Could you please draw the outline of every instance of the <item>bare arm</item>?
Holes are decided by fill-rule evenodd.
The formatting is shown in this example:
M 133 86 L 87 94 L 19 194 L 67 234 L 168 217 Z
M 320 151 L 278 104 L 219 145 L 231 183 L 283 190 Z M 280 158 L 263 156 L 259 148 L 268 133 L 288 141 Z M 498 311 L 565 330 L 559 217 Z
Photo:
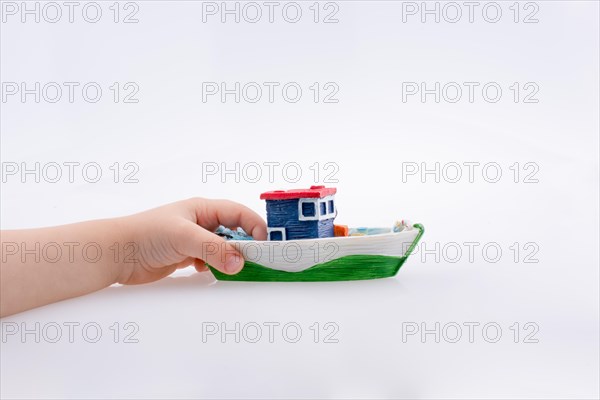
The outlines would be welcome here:
M 1 231 L 0 298 L 0 316 L 6 316 L 43 305 L 93 292 L 115 283 L 134 284 L 151 282 L 169 275 L 177 269 L 192 265 L 199 271 L 205 270 L 205 262 L 226 273 L 236 273 L 243 267 L 243 260 L 233 247 L 211 232 L 219 225 L 234 227 L 240 226 L 258 239 L 266 239 L 266 225 L 258 215 L 242 205 L 228 201 L 196 198 L 178 202 L 127 217 L 83 222 L 62 226 L 36 229 Z

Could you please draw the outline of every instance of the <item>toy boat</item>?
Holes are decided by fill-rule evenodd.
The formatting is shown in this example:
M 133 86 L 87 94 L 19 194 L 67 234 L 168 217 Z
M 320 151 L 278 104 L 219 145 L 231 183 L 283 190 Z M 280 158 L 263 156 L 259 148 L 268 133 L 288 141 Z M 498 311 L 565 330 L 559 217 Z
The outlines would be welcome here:
M 363 228 L 349 229 L 342 225 L 332 224 L 338 211 L 333 196 L 337 189 L 314 185 L 309 189 L 267 192 L 260 196 L 267 201 L 268 241 L 255 241 L 239 228 L 235 231 L 220 227 L 216 233 L 227 238 L 243 256 L 245 260 L 244 268 L 236 275 L 227 275 L 209 266 L 217 279 L 233 281 L 334 281 L 375 279 L 395 276 L 417 244 L 424 232 L 424 227 L 420 224 L 413 225 L 406 221 L 396 223 L 393 228 Z

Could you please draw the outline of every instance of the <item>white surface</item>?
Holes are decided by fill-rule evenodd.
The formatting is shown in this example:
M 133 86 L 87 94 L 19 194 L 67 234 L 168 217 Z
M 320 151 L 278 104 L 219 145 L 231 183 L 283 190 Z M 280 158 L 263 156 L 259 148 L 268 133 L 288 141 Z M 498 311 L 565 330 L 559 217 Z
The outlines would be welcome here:
M 539 1 L 538 24 L 512 23 L 508 2 L 501 2 L 505 15 L 500 22 L 419 23 L 418 17 L 402 24 L 401 2 L 339 2 L 338 24 L 314 24 L 308 15 L 298 23 L 202 23 L 201 2 L 139 2 L 138 24 L 113 24 L 108 17 L 97 23 L 1 23 L 1 81 L 97 82 L 106 90 L 101 102 L 21 103 L 13 100 L 1 104 L 1 156 L 3 162 L 98 162 L 104 170 L 101 182 L 22 183 L 14 179 L 2 184 L 1 228 L 28 228 L 131 213 L 190 196 L 231 198 L 264 213 L 260 192 L 324 183 L 325 162 L 337 164 L 339 221 L 352 226 L 385 226 L 401 215 L 426 225 L 423 241 L 428 249 L 440 246 L 437 254 L 416 253 L 395 278 L 376 281 L 327 283 L 215 283 L 209 273 L 199 274 L 186 270 L 152 285 L 114 288 L 2 319 L 5 324 L 98 323 L 104 333 L 99 343 L 87 343 L 77 331 L 73 343 L 10 339 L 1 344 L 1 397 L 78 397 L 328 398 L 337 397 L 476 398 L 599 398 L 598 148 L 598 2 Z M 306 93 L 298 103 L 202 102 L 202 82 L 299 82 Z M 500 102 L 402 102 L 402 82 L 498 82 L 505 91 Z M 402 180 L 402 163 L 498 162 L 504 172 L 499 183 L 488 183 L 477 174 L 474 182 Z M 230 167 L 236 162 L 298 162 L 304 174 L 296 185 L 283 180 L 280 169 L 271 183 L 265 176 L 256 183 L 202 179 L 202 162 L 226 162 Z M 212 323 L 253 327 L 248 323 L 297 323 L 304 331 L 299 343 L 287 343 L 279 333 L 272 344 L 264 338 L 257 343 L 201 336 Z M 459 343 L 401 336 L 413 323 L 498 323 L 504 332 L 499 343 L 486 343 L 479 330 L 470 344 L 466 328 Z M 137 104 L 112 103 L 108 87 L 114 82 L 136 82 L 140 89 Z M 538 104 L 513 103 L 509 87 L 514 82 L 537 82 Z M 136 162 L 138 184 L 112 183 L 110 164 Z M 313 103 L 310 84 L 338 83 L 338 104 Z M 539 183 L 520 183 L 513 183 L 511 164 L 537 163 Z M 139 343 L 113 343 L 110 325 L 137 323 Z M 480 252 L 485 243 L 497 243 L 503 254 L 496 263 L 488 262 Z M 326 322 L 338 324 L 337 343 L 323 343 Z M 538 324 L 537 343 L 523 343 L 526 322 Z M 320 322 L 320 343 L 314 343 L 310 325 Z M 519 343 L 514 343 L 510 325 L 521 323 Z M 465 242 L 480 242 L 471 260 Z M 536 263 L 522 262 L 537 245 Z M 320 162 L 320 179 L 312 178 L 314 162 Z M 516 241 L 521 249 L 516 262 L 511 247 Z M 454 262 L 456 245 L 463 254 Z

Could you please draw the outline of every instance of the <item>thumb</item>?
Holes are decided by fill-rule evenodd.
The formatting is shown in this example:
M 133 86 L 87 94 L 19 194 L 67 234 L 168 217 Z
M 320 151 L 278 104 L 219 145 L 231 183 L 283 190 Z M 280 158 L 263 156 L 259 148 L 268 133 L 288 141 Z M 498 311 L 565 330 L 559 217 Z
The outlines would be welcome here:
M 181 230 L 178 242 L 175 246 L 177 251 L 189 257 L 200 259 L 204 261 L 211 266 L 226 274 L 236 274 L 241 270 L 244 264 L 244 260 L 241 254 L 236 250 L 234 246 L 219 236 L 190 221 L 186 221 Z

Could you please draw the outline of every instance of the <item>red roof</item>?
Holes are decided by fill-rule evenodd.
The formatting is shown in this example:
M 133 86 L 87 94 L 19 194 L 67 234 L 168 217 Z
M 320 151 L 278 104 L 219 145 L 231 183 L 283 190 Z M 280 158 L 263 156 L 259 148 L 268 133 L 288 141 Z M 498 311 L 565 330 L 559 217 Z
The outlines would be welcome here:
M 260 194 L 260 199 L 267 200 L 281 200 L 301 198 L 321 198 L 332 195 L 336 194 L 336 188 L 327 188 L 324 186 L 311 186 L 310 189 L 296 189 L 284 191 L 282 190 L 271 191 Z

